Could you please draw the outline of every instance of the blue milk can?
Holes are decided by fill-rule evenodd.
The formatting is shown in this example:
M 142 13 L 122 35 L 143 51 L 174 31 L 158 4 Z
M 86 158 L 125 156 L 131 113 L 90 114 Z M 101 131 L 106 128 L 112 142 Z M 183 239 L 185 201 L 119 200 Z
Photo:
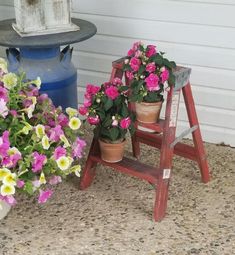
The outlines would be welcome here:
M 46 48 L 20 48 L 19 51 L 14 48 L 7 49 L 7 56 L 9 64 L 9 71 L 17 73 L 20 72 L 25 72 L 28 79 L 35 79 L 40 76 L 42 83 L 40 91 L 42 93 L 47 93 L 53 102 L 57 106 L 62 106 L 63 110 L 64 108 L 69 107 L 77 108 L 77 71 L 71 61 L 73 49 L 68 46 L 61 51 L 60 52 L 60 47 Z

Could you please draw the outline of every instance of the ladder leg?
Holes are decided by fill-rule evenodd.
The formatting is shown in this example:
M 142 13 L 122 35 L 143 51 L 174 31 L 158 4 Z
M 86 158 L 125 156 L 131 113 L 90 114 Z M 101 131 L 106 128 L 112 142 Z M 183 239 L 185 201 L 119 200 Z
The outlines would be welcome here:
M 183 91 L 184 99 L 188 116 L 190 127 L 193 127 L 194 125 L 198 125 L 198 128 L 192 133 L 197 159 L 198 164 L 200 169 L 202 181 L 205 183 L 209 182 L 210 178 L 210 176 L 207 158 L 203 143 L 199 124 L 196 111 L 193 97 L 190 83 L 189 83 L 182 89 Z
M 90 157 L 98 148 L 98 144 L 96 140 L 94 139 L 93 139 L 90 150 L 86 163 L 86 164 L 82 172 L 81 180 L 80 181 L 80 189 L 83 190 L 89 187 L 91 184 L 95 176 L 95 167 L 96 163 L 92 161 L 91 157 Z
M 162 175 L 158 181 L 156 188 L 156 196 L 154 208 L 154 220 L 159 221 L 163 219 L 166 213 L 167 204 L 168 196 L 168 190 L 170 181 L 173 156 L 173 148 L 170 147 L 170 145 L 175 139 L 176 125 L 178 114 L 180 91 L 173 92 L 173 88 L 168 92 L 166 109 L 165 119 L 165 123 L 163 131 L 163 135 L 161 148 L 160 165 L 160 169 L 162 169 Z

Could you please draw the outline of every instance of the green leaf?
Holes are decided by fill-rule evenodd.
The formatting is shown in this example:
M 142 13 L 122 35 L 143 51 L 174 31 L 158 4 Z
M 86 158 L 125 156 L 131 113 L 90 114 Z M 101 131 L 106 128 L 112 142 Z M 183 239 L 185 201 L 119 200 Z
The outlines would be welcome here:
M 112 119 L 110 115 L 107 115 L 107 116 L 103 122 L 102 126 L 104 127 L 108 127 L 111 126 L 112 122 Z
M 173 73 L 170 73 L 168 81 L 170 86 L 174 86 L 175 84 L 175 75 L 174 77 Z
M 24 186 L 24 191 L 26 191 L 29 195 L 33 195 L 34 191 L 33 190 L 33 184 L 29 181 L 27 181 Z
M 127 117 L 129 115 L 129 111 L 127 105 L 126 104 L 122 104 L 121 113 L 123 117 Z
M 108 111 L 113 105 L 113 101 L 110 99 L 109 99 L 105 102 L 104 107 L 105 111 Z
M 113 141 L 117 140 L 119 135 L 119 131 L 118 128 L 114 127 L 116 128 L 111 128 L 109 132 L 111 140 Z

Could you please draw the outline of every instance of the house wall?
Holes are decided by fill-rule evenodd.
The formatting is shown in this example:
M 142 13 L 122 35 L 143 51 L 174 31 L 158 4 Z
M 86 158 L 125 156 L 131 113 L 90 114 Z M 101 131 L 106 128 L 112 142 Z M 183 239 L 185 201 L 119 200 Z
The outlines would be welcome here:
M 235 27 L 235 1 L 231 0 L 123 0 L 116 1 L 112 0 L 72 0 L 73 17 L 89 20 L 97 25 L 98 31 L 96 36 L 86 41 L 74 45 L 75 50 L 73 60 L 78 69 L 79 78 L 78 82 L 79 102 L 82 102 L 86 83 L 94 83 L 99 84 L 109 78 L 112 61 L 124 55 L 134 42 L 139 40 L 156 45 L 158 49 L 167 53 L 167 57 L 174 60 L 180 65 L 192 67 L 191 81 L 199 119 L 204 140 L 215 143 L 224 143 L 235 147 Z M 14 1 L 0 0 L 0 18 L 3 19 L 15 16 L 12 6 Z M 181 102 L 178 126 L 178 133 L 188 126 L 183 102 Z

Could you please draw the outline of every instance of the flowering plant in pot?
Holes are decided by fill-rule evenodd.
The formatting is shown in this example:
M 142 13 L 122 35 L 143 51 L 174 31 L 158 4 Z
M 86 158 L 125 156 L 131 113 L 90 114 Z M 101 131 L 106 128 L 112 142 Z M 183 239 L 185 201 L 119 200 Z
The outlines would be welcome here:
M 0 58 L 0 206 L 0 215 L 3 204 L 8 204 L 11 206 L 16 203 L 18 193 L 26 193 L 29 195 L 37 194 L 38 198 L 38 203 L 44 203 L 52 194 L 52 186 L 61 182 L 64 177 L 71 173 L 78 175 L 81 169 L 79 162 L 82 157 L 83 151 L 86 144 L 80 137 L 82 133 L 80 130 L 81 122 L 78 116 L 78 110 L 70 108 L 65 109 L 67 113 L 64 113 L 60 107 L 56 108 L 46 94 L 39 95 L 39 89 L 41 84 L 40 77 L 32 81 L 27 81 L 24 74 L 17 75 L 13 73 L 8 73 L 6 62 Z
M 156 46 L 150 45 L 145 46 L 140 42 L 136 42 L 128 52 L 124 64 L 123 69 L 130 84 L 131 90 L 130 101 L 135 102 L 136 112 L 137 116 L 137 120 L 148 123 L 155 123 L 158 119 L 163 101 L 164 87 L 172 86 L 176 82 L 173 74 L 173 70 L 176 66 L 175 62 L 169 60 L 165 58 L 163 52 L 157 52 Z
M 129 111 L 127 103 L 127 93 L 129 88 L 123 85 L 122 81 L 118 78 L 116 78 L 111 81 L 103 84 L 99 86 L 88 84 L 86 88 L 85 98 L 84 105 L 79 108 L 80 115 L 86 115 L 86 119 L 89 124 L 94 126 L 94 134 L 96 138 L 98 138 L 101 151 L 101 156 L 104 161 L 111 162 L 117 162 L 122 160 L 124 150 L 125 140 L 125 136 L 129 130 L 132 135 L 134 131 L 133 118 L 133 114 Z

